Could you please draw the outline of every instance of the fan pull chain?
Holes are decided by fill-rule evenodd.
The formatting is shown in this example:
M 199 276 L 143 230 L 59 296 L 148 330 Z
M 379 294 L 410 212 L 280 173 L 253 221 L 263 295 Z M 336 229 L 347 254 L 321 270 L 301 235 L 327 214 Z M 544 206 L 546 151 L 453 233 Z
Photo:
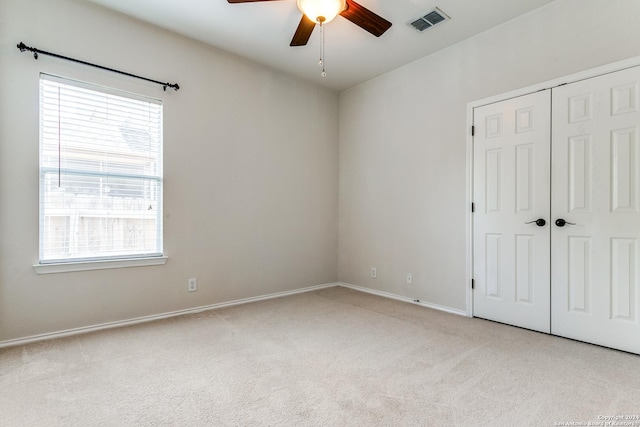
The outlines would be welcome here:
M 326 77 L 326 74 L 324 62 L 325 51 L 324 53 L 325 47 L 325 41 L 324 28 L 323 21 L 320 21 L 319 25 L 320 25 L 321 40 L 320 55 L 320 59 L 318 63 L 319 66 L 322 66 L 322 70 L 321 75 L 322 77 Z
M 323 66 L 323 49 L 322 38 L 323 26 L 321 21 L 319 24 L 320 28 L 321 40 L 320 53 L 319 57 L 318 66 Z

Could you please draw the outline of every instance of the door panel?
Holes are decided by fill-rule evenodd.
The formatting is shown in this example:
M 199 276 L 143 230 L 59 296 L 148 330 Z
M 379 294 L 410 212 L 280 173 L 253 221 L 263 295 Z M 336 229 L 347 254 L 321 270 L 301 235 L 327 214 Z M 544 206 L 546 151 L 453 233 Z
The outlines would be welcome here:
M 551 268 L 552 310 L 551 333 L 633 352 L 640 353 L 639 293 L 638 268 L 640 261 L 638 242 L 640 235 L 640 130 L 639 98 L 640 71 L 637 67 L 558 87 L 553 89 L 552 192 L 552 221 L 561 218 L 576 225 L 552 226 L 552 264 Z
M 550 209 L 550 91 L 543 91 L 474 109 L 474 201 L 476 209 L 473 215 L 474 243 L 474 280 L 476 285 L 473 295 L 473 315 L 548 333 L 550 329 L 549 281 Z M 531 222 L 541 218 L 548 223 L 542 227 Z

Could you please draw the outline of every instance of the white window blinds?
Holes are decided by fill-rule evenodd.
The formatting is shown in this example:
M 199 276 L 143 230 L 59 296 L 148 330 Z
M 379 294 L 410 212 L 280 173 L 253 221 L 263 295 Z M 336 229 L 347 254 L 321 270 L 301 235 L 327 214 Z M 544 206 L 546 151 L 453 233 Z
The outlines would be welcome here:
M 40 263 L 51 263 L 115 258 L 119 259 L 162 255 L 162 101 L 42 74 L 40 80 Z

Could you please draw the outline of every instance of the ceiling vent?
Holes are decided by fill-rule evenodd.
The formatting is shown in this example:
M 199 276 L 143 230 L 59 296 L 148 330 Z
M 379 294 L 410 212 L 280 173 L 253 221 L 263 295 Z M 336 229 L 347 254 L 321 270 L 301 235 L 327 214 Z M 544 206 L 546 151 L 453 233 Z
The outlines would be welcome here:
M 419 32 L 422 32 L 438 24 L 450 19 L 450 17 L 443 13 L 439 8 L 436 8 L 428 12 L 419 18 L 415 19 L 408 23 L 409 27 L 410 26 Z

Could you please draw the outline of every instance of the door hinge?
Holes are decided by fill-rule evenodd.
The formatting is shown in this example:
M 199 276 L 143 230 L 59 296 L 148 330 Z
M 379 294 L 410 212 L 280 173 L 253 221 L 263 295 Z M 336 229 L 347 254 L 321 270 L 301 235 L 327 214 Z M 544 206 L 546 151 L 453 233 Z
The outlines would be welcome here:
M 475 211 L 475 203 L 472 202 L 471 205 L 471 212 L 474 213 Z
M 471 135 L 474 136 L 475 136 L 475 127 L 473 124 L 471 127 Z
M 474 279 L 471 279 L 471 288 L 474 289 L 475 289 L 475 284 Z

